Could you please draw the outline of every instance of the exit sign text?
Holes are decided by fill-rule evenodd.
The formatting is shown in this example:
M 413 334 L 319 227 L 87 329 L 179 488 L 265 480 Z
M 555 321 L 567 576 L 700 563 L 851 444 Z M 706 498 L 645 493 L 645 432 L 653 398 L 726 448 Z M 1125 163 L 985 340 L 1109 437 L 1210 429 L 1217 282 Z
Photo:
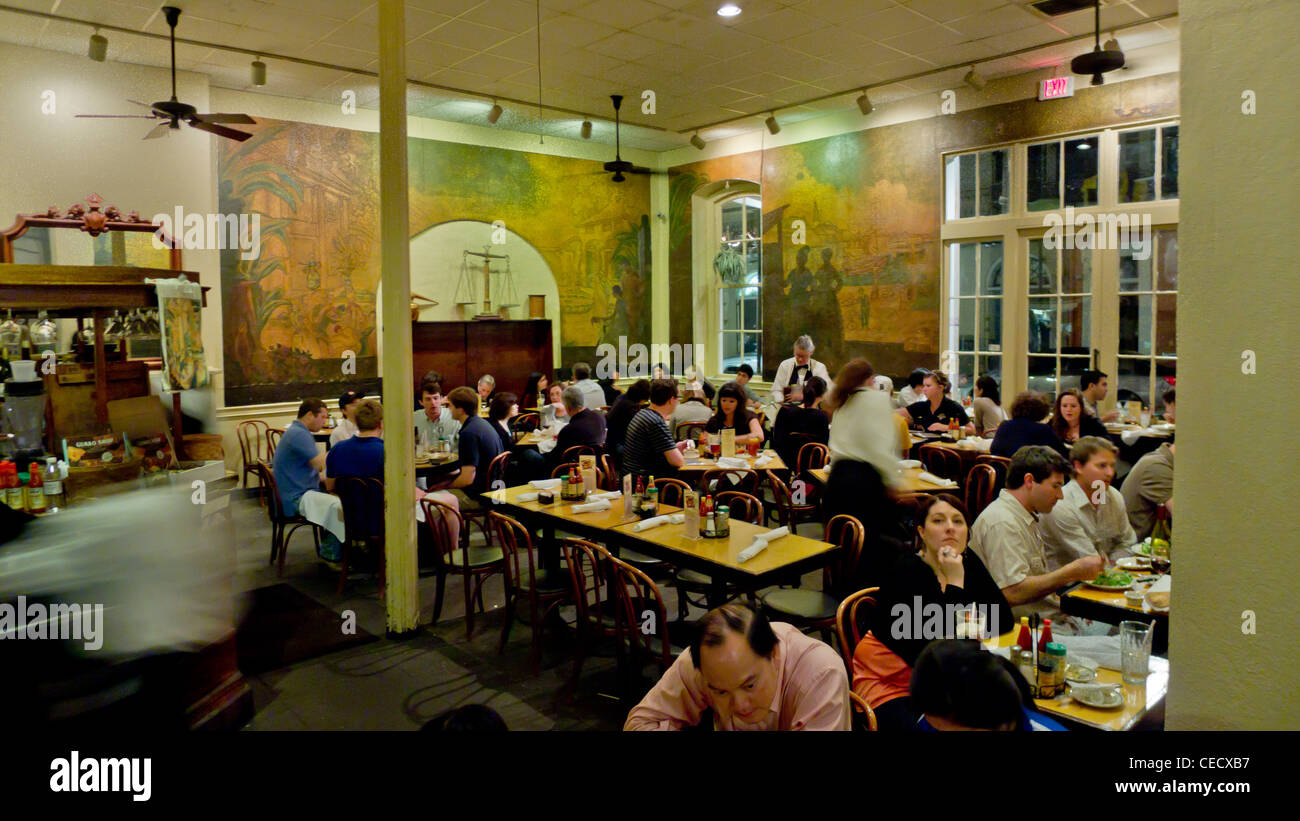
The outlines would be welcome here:
M 1074 78 L 1070 76 L 1049 78 L 1041 80 L 1038 100 L 1045 100 L 1055 99 L 1074 96 Z

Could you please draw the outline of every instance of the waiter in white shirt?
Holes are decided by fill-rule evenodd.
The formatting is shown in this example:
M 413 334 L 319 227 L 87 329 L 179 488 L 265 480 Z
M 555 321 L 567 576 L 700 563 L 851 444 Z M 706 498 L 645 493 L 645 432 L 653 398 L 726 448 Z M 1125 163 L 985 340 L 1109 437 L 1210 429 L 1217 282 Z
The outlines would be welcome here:
M 780 407 L 787 399 L 784 389 L 792 388 L 790 400 L 797 400 L 801 398 L 803 381 L 813 376 L 821 377 L 829 385 L 832 381 L 824 364 L 811 358 L 815 347 L 811 338 L 807 335 L 802 335 L 795 342 L 793 352 L 794 356 L 783 361 L 778 368 L 772 384 L 771 397 L 771 404 Z M 775 419 L 775 411 L 768 415 Z

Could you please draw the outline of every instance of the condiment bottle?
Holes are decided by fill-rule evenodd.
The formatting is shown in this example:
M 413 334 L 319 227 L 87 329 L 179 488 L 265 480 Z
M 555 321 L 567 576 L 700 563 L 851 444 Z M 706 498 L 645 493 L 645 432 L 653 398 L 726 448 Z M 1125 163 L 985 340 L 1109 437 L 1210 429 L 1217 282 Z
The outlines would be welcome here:
M 24 501 L 25 495 L 19 477 L 16 464 L 7 460 L 4 464 L 5 473 L 4 477 L 6 489 L 6 504 L 12 509 L 22 511 L 25 507 Z
M 1019 631 L 1017 637 L 1016 646 L 1028 652 L 1032 655 L 1034 647 L 1030 630 L 1028 617 L 1022 617 Z
M 659 510 L 658 489 L 653 484 L 653 478 L 648 492 L 649 496 L 648 506 L 650 511 L 653 515 L 657 515 Z
M 949 422 L 949 428 L 948 432 L 950 437 L 955 440 L 959 438 L 959 427 L 955 418 L 951 418 Z
M 52 511 L 64 506 L 62 482 L 61 474 L 57 467 L 55 457 L 50 456 L 45 459 L 46 465 L 44 475 L 44 492 L 47 509 Z
M 31 462 L 29 469 L 28 502 L 28 511 L 35 515 L 45 514 L 46 508 L 44 493 L 44 483 L 40 464 L 36 462 Z
M 1043 619 L 1043 626 L 1037 648 L 1040 659 L 1046 652 L 1047 645 L 1053 641 L 1051 629 L 1051 619 Z
M 1046 652 L 1051 657 L 1055 676 L 1055 683 L 1058 694 L 1063 691 L 1065 684 L 1065 672 L 1067 651 L 1065 645 L 1055 642 L 1051 642 L 1046 645 Z
M 718 532 L 727 532 L 729 528 L 729 506 L 725 505 L 719 505 L 716 511 L 715 518 L 715 522 Z
M 1034 666 L 1032 651 L 1017 648 L 1013 648 L 1019 655 L 1017 666 L 1032 691 L 1036 691 L 1037 677 L 1037 673 Z

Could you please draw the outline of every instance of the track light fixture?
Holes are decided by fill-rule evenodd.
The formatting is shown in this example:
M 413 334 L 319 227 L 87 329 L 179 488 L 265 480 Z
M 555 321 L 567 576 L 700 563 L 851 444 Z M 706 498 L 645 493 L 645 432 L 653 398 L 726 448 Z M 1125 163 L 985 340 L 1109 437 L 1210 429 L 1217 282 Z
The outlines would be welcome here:
M 254 86 L 265 86 L 267 82 L 267 65 L 258 58 L 251 63 L 251 81 Z
M 963 79 L 966 84 L 977 91 L 982 91 L 986 85 L 986 80 L 976 72 L 974 65 L 972 66 Z
M 780 131 L 780 126 L 775 117 L 774 112 L 764 121 L 767 128 L 772 135 L 777 135 Z
M 99 29 L 95 28 L 94 32 L 89 39 L 88 52 L 88 56 L 92 61 L 101 62 L 105 62 L 108 42 L 104 36 L 98 33 Z
M 703 150 L 706 146 L 706 142 L 697 132 L 689 139 L 692 145 L 699 150 Z
M 869 98 L 865 90 L 856 100 L 856 102 L 862 114 L 865 116 L 871 113 L 875 109 Z
M 587 140 L 591 138 L 593 125 L 590 121 L 584 121 L 581 126 L 581 139 Z
M 496 124 L 502 115 L 503 109 L 500 105 L 494 102 L 494 103 L 487 116 L 488 122 L 491 124 Z

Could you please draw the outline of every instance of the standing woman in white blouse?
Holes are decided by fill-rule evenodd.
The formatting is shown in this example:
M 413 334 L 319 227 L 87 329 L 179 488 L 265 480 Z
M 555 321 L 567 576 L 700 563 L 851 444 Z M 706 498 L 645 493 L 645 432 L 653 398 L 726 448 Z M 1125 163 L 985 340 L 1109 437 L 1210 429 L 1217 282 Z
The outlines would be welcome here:
M 889 488 L 898 484 L 901 473 L 896 453 L 897 437 L 890 397 L 873 387 L 874 368 L 865 358 L 856 358 L 847 363 L 838 373 L 830 397 L 822 406 L 832 415 L 828 446 L 833 461 L 824 499 L 824 508 L 827 519 L 839 514 L 849 514 L 862 522 L 868 535 L 858 575 L 860 586 L 868 586 L 893 559 L 895 546 L 890 537 L 898 528 L 898 515 Z

